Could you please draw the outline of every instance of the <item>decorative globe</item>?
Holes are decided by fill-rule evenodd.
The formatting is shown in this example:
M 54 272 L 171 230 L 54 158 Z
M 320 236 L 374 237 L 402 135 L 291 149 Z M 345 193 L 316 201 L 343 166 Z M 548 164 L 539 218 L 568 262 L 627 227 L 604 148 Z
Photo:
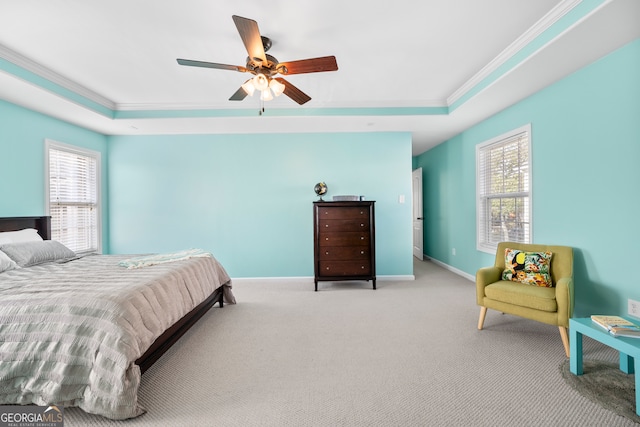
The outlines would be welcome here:
M 320 182 L 316 184 L 314 188 L 315 193 L 320 197 L 319 200 L 319 201 L 323 201 L 322 196 L 323 195 L 327 193 L 327 187 L 325 183 L 324 182 Z

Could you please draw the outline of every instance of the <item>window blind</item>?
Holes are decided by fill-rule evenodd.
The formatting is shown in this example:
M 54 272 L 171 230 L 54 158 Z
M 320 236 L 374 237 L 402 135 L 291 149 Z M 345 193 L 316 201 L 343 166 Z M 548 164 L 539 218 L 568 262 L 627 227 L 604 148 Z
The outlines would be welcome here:
M 531 238 L 531 211 L 529 141 L 529 130 L 521 130 L 498 140 L 483 144 L 477 149 L 477 187 L 478 205 L 477 209 L 478 247 L 493 251 L 499 242 L 506 241 L 529 243 Z
M 54 148 L 49 148 L 49 212 L 51 216 L 52 239 L 57 240 L 77 253 L 98 251 L 98 164 L 97 157 L 77 152 Z

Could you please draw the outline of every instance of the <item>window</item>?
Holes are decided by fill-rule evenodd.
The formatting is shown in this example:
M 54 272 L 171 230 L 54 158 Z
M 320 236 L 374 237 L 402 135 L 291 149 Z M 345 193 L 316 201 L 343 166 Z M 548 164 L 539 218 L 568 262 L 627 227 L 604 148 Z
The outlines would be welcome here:
M 57 240 L 77 253 L 100 252 L 100 236 L 99 181 L 100 153 L 48 140 L 45 142 L 46 172 L 46 202 L 51 221 L 52 240 Z
M 476 146 L 477 218 L 477 249 L 494 254 L 499 242 L 508 241 L 530 243 L 532 232 L 532 217 L 530 141 L 531 126 L 527 125 Z

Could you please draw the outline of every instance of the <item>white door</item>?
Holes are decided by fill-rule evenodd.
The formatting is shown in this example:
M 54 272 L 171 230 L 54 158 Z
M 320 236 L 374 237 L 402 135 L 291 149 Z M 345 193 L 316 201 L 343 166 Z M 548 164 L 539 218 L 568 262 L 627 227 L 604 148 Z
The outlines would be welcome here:
M 413 216 L 413 253 L 416 258 L 423 260 L 423 209 L 422 176 L 422 168 L 418 168 L 412 172 L 412 194 Z

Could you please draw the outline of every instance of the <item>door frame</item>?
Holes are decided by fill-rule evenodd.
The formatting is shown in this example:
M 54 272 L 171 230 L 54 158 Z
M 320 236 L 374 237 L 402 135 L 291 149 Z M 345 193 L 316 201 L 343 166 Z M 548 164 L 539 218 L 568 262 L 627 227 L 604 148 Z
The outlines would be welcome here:
M 413 239 L 413 255 L 420 260 L 424 260 L 424 223 L 422 174 L 422 168 L 420 167 L 412 171 L 412 217 Z

